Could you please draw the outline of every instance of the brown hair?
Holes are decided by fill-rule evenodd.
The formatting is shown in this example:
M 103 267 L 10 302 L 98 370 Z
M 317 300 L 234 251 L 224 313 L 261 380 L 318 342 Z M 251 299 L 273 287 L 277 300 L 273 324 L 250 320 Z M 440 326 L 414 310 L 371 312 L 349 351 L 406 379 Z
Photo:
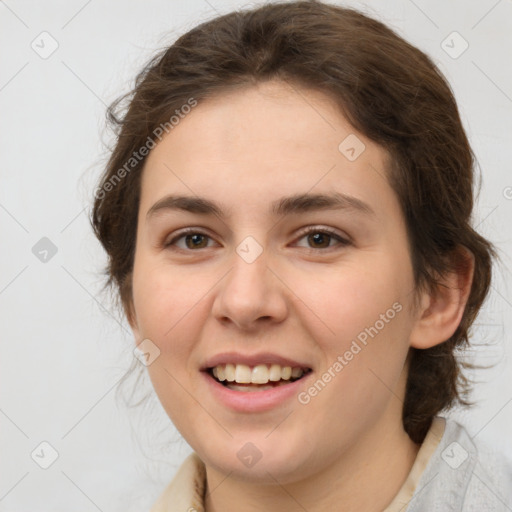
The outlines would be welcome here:
M 475 259 L 475 273 L 468 301 L 461 322 L 453 336 L 440 345 L 424 350 L 410 348 L 408 381 L 403 411 L 404 428 L 414 442 L 422 442 L 434 415 L 458 402 L 465 403 L 468 382 L 455 355 L 455 350 L 468 344 L 469 330 L 489 290 L 494 247 L 471 227 L 470 219 L 473 207 L 473 155 L 459 116 L 457 105 L 447 82 L 428 56 L 405 41 L 385 25 L 354 10 L 314 1 L 273 4 L 221 16 L 197 26 L 152 59 L 137 77 L 133 91 L 109 106 L 108 118 L 117 130 L 117 141 L 96 193 L 91 219 L 96 235 L 108 254 L 107 284 L 117 290 L 127 317 L 132 316 L 131 273 L 133 268 L 141 174 L 144 162 L 140 149 L 150 144 L 163 126 L 171 130 L 170 116 L 194 100 L 198 102 L 230 88 L 276 79 L 324 92 L 334 99 L 355 128 L 388 150 L 391 157 L 389 180 L 399 199 L 406 222 L 416 286 L 435 289 L 438 277 L 465 263 L 458 250 L 462 246 L 470 250 Z

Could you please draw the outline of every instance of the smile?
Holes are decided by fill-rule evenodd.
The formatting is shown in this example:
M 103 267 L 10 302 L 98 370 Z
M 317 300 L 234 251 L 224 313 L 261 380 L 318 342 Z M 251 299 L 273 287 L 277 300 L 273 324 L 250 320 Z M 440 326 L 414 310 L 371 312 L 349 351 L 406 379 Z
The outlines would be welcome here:
M 226 363 L 228 364 L 221 364 L 209 369 L 208 373 L 217 381 L 226 387 L 232 390 L 245 392 L 258 391 L 263 391 L 291 383 L 302 378 L 303 376 L 311 371 L 309 368 L 282 366 L 278 364 L 260 364 L 253 366 L 242 364 Z

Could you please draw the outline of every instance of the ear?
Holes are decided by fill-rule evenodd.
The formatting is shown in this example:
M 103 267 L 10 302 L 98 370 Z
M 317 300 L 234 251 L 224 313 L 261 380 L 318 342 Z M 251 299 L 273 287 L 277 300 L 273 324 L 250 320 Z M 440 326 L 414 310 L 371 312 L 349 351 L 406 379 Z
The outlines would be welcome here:
M 455 332 L 461 321 L 471 289 L 474 272 L 474 256 L 466 247 L 460 246 L 452 255 L 454 269 L 439 278 L 431 291 L 425 291 L 421 293 L 417 319 L 411 333 L 410 344 L 413 348 L 426 349 L 447 341 Z

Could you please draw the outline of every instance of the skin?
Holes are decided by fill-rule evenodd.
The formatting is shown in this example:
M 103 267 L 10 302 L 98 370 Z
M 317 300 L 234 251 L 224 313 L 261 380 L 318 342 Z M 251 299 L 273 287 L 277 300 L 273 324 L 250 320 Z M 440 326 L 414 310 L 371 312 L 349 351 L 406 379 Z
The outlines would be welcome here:
M 316 91 L 300 89 L 281 82 L 273 81 L 224 93 L 199 104 L 151 151 L 143 172 L 133 279 L 133 315 L 130 320 L 136 343 L 149 338 L 161 352 L 148 369 L 154 388 L 170 418 L 207 467 L 207 512 L 301 510 L 381 511 L 391 502 L 409 473 L 418 449 L 403 430 L 401 417 L 407 370 L 407 355 L 410 347 L 427 348 L 448 339 L 459 324 L 471 283 L 472 269 L 465 274 L 447 276 L 440 290 L 430 295 L 415 289 L 404 220 L 398 201 L 387 179 L 388 152 L 354 129 L 329 98 Z M 271 352 L 305 362 L 314 370 L 300 390 L 305 391 L 346 352 L 364 328 L 371 326 L 397 302 L 402 308 L 334 378 L 306 405 L 294 397 L 271 411 L 241 414 L 222 405 L 210 391 L 200 370 L 207 357 L 230 351 L 245 353 Z M 335 191 L 353 196 L 370 205 L 373 215 L 353 210 L 317 210 L 280 217 L 270 213 L 270 204 L 284 196 L 305 193 L 331 193 Z M 225 216 L 199 214 L 170 208 L 148 216 L 150 208 L 168 194 L 204 197 L 221 205 Z M 352 133 L 366 145 L 357 160 L 350 162 L 337 146 Z M 260 257 L 248 264 L 235 250 L 247 236 L 252 236 L 263 249 Z M 255 445 L 262 456 L 255 466 L 245 467 L 236 454 L 248 441 Z M 335 237 L 313 238 L 299 232 L 307 226 L 332 229 L 349 244 L 341 244 Z M 199 248 L 185 238 L 176 239 L 181 228 L 197 227 Z

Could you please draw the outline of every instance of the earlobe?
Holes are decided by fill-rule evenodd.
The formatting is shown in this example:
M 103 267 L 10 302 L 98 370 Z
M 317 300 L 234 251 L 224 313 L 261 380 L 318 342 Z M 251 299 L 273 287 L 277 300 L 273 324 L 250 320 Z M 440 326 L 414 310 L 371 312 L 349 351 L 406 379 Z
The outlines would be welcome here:
M 431 291 L 422 292 L 420 309 L 410 337 L 410 345 L 415 348 L 422 349 L 430 348 L 446 341 L 453 335 L 460 323 L 470 294 L 474 271 L 474 256 L 469 250 L 461 246 L 453 255 L 455 262 L 454 269 L 441 276 Z

